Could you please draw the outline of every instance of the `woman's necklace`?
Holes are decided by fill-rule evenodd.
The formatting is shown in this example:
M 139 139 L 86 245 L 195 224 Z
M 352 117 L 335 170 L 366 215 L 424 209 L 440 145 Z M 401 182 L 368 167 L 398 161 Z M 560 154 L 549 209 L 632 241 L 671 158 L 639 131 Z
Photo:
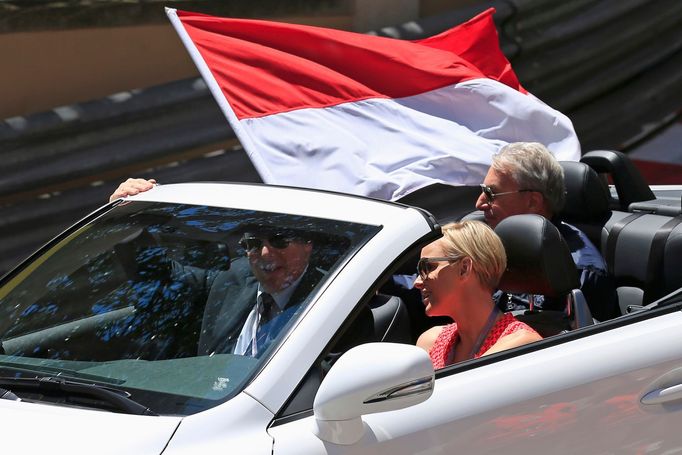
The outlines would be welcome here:
M 494 324 L 496 319 L 499 312 L 498 308 L 494 306 L 490 313 L 486 322 L 485 326 L 479 334 L 476 341 L 473 346 L 466 360 L 473 358 L 481 347 L 487 337 L 488 334 Z M 453 346 L 450 350 L 447 357 L 446 365 L 449 365 L 453 363 L 455 352 L 455 347 Z

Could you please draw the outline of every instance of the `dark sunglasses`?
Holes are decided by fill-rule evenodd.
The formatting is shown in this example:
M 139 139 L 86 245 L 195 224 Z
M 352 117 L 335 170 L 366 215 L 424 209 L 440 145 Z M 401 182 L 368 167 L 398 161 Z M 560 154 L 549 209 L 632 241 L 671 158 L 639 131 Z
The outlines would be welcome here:
M 496 193 L 488 186 L 484 184 L 480 184 L 481 191 L 485 196 L 488 203 L 492 205 L 492 203 L 496 197 L 505 195 L 518 193 L 525 192 L 537 192 L 537 190 L 527 189 L 522 189 L 514 191 Z
M 279 233 L 276 233 L 264 239 L 259 237 L 245 237 L 240 240 L 239 243 L 242 248 L 248 252 L 251 252 L 262 249 L 265 240 L 271 247 L 278 249 L 284 249 L 288 247 L 290 243 L 296 240 L 296 237 Z
M 423 257 L 419 259 L 417 266 L 417 272 L 419 276 L 422 280 L 426 280 L 429 274 L 435 270 L 438 262 L 445 262 L 454 263 L 459 259 L 455 259 L 447 257 Z

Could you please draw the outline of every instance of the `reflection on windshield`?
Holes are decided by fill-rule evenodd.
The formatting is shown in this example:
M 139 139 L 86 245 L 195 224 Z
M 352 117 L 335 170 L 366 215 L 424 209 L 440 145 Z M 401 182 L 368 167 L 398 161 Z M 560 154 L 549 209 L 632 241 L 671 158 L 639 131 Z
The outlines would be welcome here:
M 56 243 L 22 269 L 8 276 L 0 286 L 0 376 L 59 376 L 117 385 L 127 390 L 133 398 L 160 413 L 189 414 L 220 403 L 239 391 L 309 302 L 326 278 L 356 249 L 378 231 L 377 227 L 298 216 L 212 207 L 136 202 L 120 205 L 93 222 L 78 229 Z

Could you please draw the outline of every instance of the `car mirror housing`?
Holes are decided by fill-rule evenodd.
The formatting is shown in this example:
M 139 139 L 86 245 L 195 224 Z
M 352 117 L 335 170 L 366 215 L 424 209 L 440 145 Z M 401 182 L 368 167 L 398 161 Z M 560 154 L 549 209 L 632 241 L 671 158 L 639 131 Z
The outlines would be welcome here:
M 380 412 L 398 410 L 423 402 L 432 395 L 434 380 L 434 369 L 428 354 L 420 348 L 411 345 L 391 343 L 368 343 L 353 348 L 340 357 L 324 379 L 316 395 L 313 407 L 316 425 L 314 431 L 320 440 L 345 445 L 353 444 L 361 439 L 364 433 L 364 426 L 360 416 Z

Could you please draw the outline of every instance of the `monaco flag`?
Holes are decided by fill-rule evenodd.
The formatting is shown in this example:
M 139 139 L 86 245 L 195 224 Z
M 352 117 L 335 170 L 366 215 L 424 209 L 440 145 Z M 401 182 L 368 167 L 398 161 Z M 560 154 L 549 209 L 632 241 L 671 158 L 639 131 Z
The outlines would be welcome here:
M 221 18 L 169 9 L 165 10 L 259 174 L 266 183 L 325 189 L 395 200 L 433 183 L 480 184 L 494 155 L 506 142 L 535 141 L 545 144 L 559 160 L 578 160 L 581 149 L 570 120 L 523 90 L 500 48 L 490 9 L 466 23 L 423 41 L 407 41 L 323 28 L 266 21 Z

